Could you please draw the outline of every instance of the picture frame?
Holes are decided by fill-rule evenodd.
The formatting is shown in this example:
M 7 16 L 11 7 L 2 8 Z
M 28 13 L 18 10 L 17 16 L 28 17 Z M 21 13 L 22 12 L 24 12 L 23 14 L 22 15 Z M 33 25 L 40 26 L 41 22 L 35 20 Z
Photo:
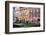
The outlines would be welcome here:
M 20 2 L 20 1 L 5 1 L 5 32 L 6 34 L 16 34 L 16 33 L 44 32 L 45 31 L 45 3 L 37 3 L 37 2 Z M 22 15 L 20 16 L 20 15 Z M 21 17 L 21 18 L 20 18 Z

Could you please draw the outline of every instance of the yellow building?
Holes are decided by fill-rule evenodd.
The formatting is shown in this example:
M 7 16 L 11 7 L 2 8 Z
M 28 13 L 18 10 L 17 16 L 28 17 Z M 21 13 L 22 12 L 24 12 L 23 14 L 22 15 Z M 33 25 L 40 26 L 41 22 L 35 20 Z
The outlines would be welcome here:
M 19 13 L 20 11 L 21 15 L 19 18 L 18 16 L 19 20 L 23 20 L 27 21 L 30 20 L 29 17 L 29 9 L 31 13 L 32 12 L 31 9 L 25 8 L 20 8 Z

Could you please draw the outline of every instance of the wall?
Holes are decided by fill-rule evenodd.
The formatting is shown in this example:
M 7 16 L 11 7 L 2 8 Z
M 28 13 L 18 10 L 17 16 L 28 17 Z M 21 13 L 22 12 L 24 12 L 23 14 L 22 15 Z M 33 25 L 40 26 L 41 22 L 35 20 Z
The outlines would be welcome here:
M 5 2 L 6 0 L 0 0 L 0 35 L 6 35 L 5 33 Z M 36 33 L 23 33 L 23 34 L 21 33 L 21 34 L 16 34 L 16 35 L 46 35 L 46 31 L 45 32 L 36 32 Z M 24 1 L 24 2 L 27 2 L 28 1 L 28 2 L 41 2 L 41 3 L 45 3 L 45 6 L 46 6 L 46 0 L 15 0 L 15 1 Z M 7 35 L 15 35 L 15 34 L 7 34 Z M 46 17 L 46 12 L 45 12 L 45 17 Z M 45 23 L 46 24 L 46 22 Z M 45 7 L 46 8 L 46 7 Z M 45 10 L 46 11 L 46 10 Z M 46 19 L 45 19 L 46 20 Z M 46 25 L 45 26 L 46 26 Z

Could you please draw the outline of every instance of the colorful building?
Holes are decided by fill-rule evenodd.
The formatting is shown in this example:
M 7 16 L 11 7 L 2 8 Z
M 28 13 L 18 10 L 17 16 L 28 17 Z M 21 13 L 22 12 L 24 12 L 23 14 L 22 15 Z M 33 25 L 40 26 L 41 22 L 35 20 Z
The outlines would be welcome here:
M 22 20 L 29 21 L 37 21 L 37 19 L 40 19 L 40 8 L 35 8 L 25 7 L 21 7 L 17 8 L 16 6 L 16 13 L 15 11 L 16 14 L 14 15 L 18 15 L 15 17 L 18 17 L 18 20 Z

